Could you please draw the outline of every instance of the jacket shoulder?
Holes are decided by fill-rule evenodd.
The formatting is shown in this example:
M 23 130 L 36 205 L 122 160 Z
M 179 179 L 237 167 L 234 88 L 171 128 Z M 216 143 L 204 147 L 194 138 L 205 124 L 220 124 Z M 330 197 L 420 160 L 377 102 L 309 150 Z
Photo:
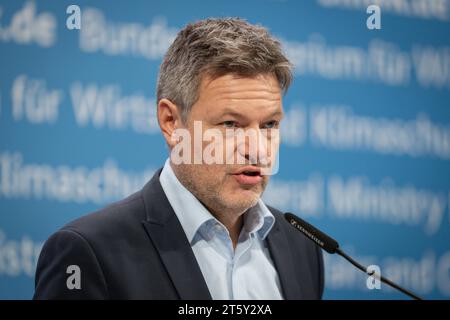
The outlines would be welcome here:
M 115 235 L 117 236 L 125 230 L 132 228 L 140 227 L 141 223 L 145 218 L 145 207 L 141 190 L 124 199 L 111 204 L 103 208 L 87 214 L 68 223 L 60 229 L 63 230 L 71 230 L 76 232 L 79 234 L 88 238 L 110 235 Z

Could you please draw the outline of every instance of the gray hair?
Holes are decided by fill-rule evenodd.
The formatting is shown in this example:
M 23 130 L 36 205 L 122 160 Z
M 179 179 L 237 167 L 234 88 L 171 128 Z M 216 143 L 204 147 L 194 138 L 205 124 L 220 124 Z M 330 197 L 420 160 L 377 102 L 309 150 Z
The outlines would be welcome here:
M 246 76 L 252 76 L 265 73 L 270 73 L 275 75 L 282 91 L 286 92 L 292 80 L 292 65 L 282 52 L 280 42 L 273 38 L 263 26 L 253 25 L 239 18 L 211 18 L 189 24 L 179 32 L 166 53 L 160 68 L 157 86 L 157 101 L 166 98 L 175 104 L 179 109 L 182 120 L 186 121 L 192 106 L 197 101 L 199 88 L 203 75 L 217 77 L 227 74 L 234 74 Z

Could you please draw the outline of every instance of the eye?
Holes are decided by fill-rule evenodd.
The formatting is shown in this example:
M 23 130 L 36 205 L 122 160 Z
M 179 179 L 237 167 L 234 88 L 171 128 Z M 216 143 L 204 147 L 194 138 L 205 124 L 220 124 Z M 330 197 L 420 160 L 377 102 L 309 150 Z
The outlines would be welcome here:
M 268 122 L 263 125 L 263 128 L 268 129 L 274 128 L 278 127 L 279 123 L 278 121 L 273 120 Z
M 232 128 L 237 127 L 237 123 L 235 121 L 229 120 L 230 121 L 225 121 L 221 123 L 225 128 Z

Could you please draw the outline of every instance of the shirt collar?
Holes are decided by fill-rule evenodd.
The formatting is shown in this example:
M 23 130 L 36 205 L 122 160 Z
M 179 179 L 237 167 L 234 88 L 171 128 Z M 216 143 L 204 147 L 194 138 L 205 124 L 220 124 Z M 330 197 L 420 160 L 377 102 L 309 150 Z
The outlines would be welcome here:
M 214 225 L 214 222 L 220 223 L 203 205 L 177 178 L 170 164 L 170 159 L 167 159 L 159 178 L 162 187 L 174 211 L 177 216 L 190 243 L 192 243 L 195 237 L 200 230 L 202 226 L 209 227 Z M 263 240 L 267 235 L 273 226 L 275 219 L 270 211 L 260 198 L 255 206 L 251 207 L 244 215 L 244 230 L 249 233 L 257 233 Z
M 272 228 L 275 222 L 275 219 L 273 215 L 264 203 L 261 198 L 260 198 L 255 206 L 248 209 L 244 216 L 244 227 L 246 231 L 250 233 L 257 232 L 260 238 L 264 240 Z

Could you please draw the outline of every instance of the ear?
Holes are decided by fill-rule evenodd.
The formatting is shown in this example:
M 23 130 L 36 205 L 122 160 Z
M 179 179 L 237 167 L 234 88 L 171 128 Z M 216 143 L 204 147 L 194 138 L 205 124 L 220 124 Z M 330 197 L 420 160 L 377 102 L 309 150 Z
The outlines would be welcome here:
M 172 140 L 172 135 L 175 129 L 182 127 L 181 115 L 178 110 L 177 106 L 168 99 L 163 98 L 158 102 L 157 111 L 158 122 L 167 144 L 171 148 L 175 146 L 176 142 Z

